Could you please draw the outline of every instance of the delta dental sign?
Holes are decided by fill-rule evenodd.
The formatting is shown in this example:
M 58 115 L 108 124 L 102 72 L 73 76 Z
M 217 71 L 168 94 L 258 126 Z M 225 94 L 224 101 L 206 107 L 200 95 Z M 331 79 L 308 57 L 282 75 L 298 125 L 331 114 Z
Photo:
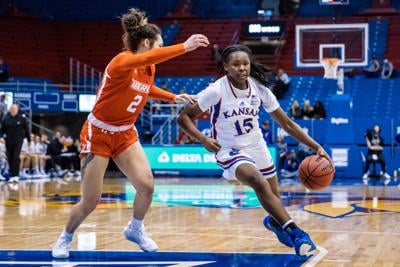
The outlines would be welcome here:
M 152 169 L 174 170 L 187 169 L 214 169 L 219 170 L 220 168 L 216 163 L 215 154 L 208 152 L 204 147 L 178 146 L 157 146 L 155 147 L 144 147 L 146 155 L 149 160 Z
M 216 164 L 216 159 L 214 154 L 207 151 L 204 147 L 200 146 L 145 146 L 144 149 L 152 169 L 157 170 L 218 170 L 222 169 Z M 273 159 L 275 159 L 276 153 L 276 149 L 273 147 L 269 148 Z

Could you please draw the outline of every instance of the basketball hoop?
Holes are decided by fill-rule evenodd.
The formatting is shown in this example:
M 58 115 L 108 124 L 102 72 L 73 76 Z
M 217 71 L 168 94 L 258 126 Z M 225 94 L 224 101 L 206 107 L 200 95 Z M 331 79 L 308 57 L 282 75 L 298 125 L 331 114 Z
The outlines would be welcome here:
M 324 58 L 319 62 L 323 65 L 324 69 L 324 78 L 329 79 L 337 79 L 337 77 L 338 67 L 341 62 L 341 59 L 337 58 Z

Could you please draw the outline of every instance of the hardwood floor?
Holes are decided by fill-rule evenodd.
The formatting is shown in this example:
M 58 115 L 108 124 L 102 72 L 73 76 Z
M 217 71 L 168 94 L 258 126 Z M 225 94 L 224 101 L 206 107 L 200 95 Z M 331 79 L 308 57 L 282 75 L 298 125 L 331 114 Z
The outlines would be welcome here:
M 157 181 L 153 204 L 145 220 L 146 229 L 158 244 L 161 251 L 282 253 L 293 254 L 293 249 L 281 245 L 272 233 L 266 230 L 261 222 L 266 213 L 259 205 L 254 194 L 250 189 L 229 185 L 218 179 L 165 179 Z M 305 192 L 303 188 L 297 185 L 288 185 L 281 188 L 283 201 L 296 223 L 306 230 L 321 249 L 317 266 L 400 266 L 400 192 L 398 186 L 332 186 L 322 192 Z M 11 185 L 4 183 L 0 184 L 0 250 L 47 250 L 57 238 L 65 223 L 72 205 L 79 200 L 79 181 L 28 181 Z M 125 240 L 122 231 L 131 216 L 134 191 L 125 179 L 106 179 L 102 200 L 98 207 L 81 226 L 77 232 L 72 246 L 72 250 L 116 250 L 139 251 L 137 246 Z

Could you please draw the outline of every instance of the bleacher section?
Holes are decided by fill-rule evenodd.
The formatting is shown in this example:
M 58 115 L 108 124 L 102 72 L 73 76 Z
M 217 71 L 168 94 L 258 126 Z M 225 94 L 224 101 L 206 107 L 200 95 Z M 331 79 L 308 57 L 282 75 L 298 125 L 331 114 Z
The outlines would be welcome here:
M 0 55 L 10 67 L 10 74 L 19 76 L 36 77 L 48 77 L 58 83 L 68 83 L 68 61 L 71 56 L 102 71 L 113 57 L 122 50 L 121 27 L 118 22 L 51 22 L 33 19 L 22 19 L 0 18 L 0 39 L 3 43 L 0 47 Z M 166 25 L 166 44 L 184 42 L 191 34 L 201 32 L 207 35 L 212 44 L 217 43 L 222 48 L 230 43 L 233 35 L 241 26 L 239 20 L 226 21 L 216 20 L 203 21 L 197 20 L 185 20 L 178 27 L 170 21 L 162 21 L 160 26 Z M 158 66 L 157 73 L 163 75 L 213 75 L 217 73 L 216 65 L 213 60 L 211 47 L 201 49 L 173 60 L 169 61 Z
M 396 93 L 397 88 L 400 88 L 400 78 L 389 79 L 371 78 L 366 78 L 362 75 L 357 75 L 352 78 L 345 78 L 345 91 L 351 95 L 353 102 L 353 113 L 355 117 L 385 118 L 386 119 L 400 117 L 400 109 L 397 104 L 400 103 L 400 94 Z M 329 98 L 336 93 L 337 87 L 336 80 L 326 79 L 319 75 L 317 76 L 308 75 L 306 76 L 290 76 L 291 82 L 289 90 L 280 101 L 282 108 L 288 113 L 294 100 L 298 100 L 301 105 L 307 99 L 313 103 L 318 100 L 323 102 L 327 111 L 327 115 L 329 115 Z M 155 82 L 157 86 L 161 86 L 166 82 L 170 90 L 175 93 L 179 93 L 183 89 L 190 94 L 195 94 L 207 87 L 208 84 L 214 80 L 214 76 L 203 76 L 199 77 L 157 77 Z
M 199 20 L 186 20 L 180 22 L 181 30 L 175 38 L 174 43 L 184 42 L 192 33 L 202 33 L 206 35 L 210 41 L 211 44 L 218 44 L 220 48 L 223 48 L 231 43 L 233 35 L 236 31 L 240 31 L 241 24 L 240 20 Z M 161 65 L 157 68 L 159 74 L 168 76 L 177 75 L 179 76 L 184 75 L 196 76 L 201 75 L 216 75 L 218 72 L 216 65 L 213 59 L 212 48 L 203 48 L 177 58 L 171 60 Z
M 399 51 L 400 43 L 400 17 L 398 16 L 393 16 L 387 18 L 389 22 L 388 41 L 387 43 L 386 56 L 389 60 L 391 60 L 394 65 L 395 69 L 399 69 L 400 67 L 400 49 Z
M 369 33 L 370 35 L 369 44 L 371 56 L 375 56 L 379 59 L 383 59 L 385 57 L 385 53 L 387 41 L 388 27 L 388 21 L 386 20 L 382 20 L 376 19 L 378 20 L 373 20 L 369 21 Z
M 206 0 L 207 4 L 204 4 L 205 0 L 192 0 L 192 10 L 193 14 L 201 17 L 214 18 L 229 18 L 236 19 L 242 17 L 255 17 L 260 6 L 261 2 L 260 0 Z
M 214 80 L 214 76 L 183 77 L 179 77 L 173 76 L 175 77 L 157 77 L 155 80 L 155 84 L 160 87 L 165 83 L 167 84 L 169 90 L 170 90 L 174 93 L 179 94 L 181 90 L 185 90 L 187 94 L 196 94 L 200 91 L 204 89 L 208 86 L 208 84 Z
M 173 41 L 176 36 L 180 30 L 180 26 L 177 24 L 167 24 L 161 27 L 163 40 L 164 42 L 164 46 L 167 46 L 173 44 Z
M 319 1 L 313 0 L 301 0 L 299 7 L 297 11 L 297 16 L 302 17 L 314 17 L 317 15 L 321 17 L 328 16 L 332 17 L 333 16 L 351 16 L 360 12 L 370 7 L 371 4 L 370 1 L 352 1 L 347 5 L 325 6 L 320 6 Z
M 37 1 L 23 0 L 15 0 L 18 6 L 42 18 L 56 20 L 72 20 L 76 21 L 95 20 L 97 21 L 102 20 L 114 20 L 127 10 L 128 7 L 136 7 L 146 11 L 148 15 L 151 19 L 155 19 L 166 16 L 169 12 L 173 11 L 180 0 L 155 0 L 151 1 L 133 0 L 115 0 L 111 1 L 105 0 L 88 0 L 82 1 L 60 0 L 41 0 Z

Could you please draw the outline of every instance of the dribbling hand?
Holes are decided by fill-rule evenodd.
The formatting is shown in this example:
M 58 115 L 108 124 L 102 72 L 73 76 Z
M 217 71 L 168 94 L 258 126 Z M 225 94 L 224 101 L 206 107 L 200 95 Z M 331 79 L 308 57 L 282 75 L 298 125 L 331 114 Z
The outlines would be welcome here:
M 191 36 L 184 42 L 184 44 L 185 50 L 188 52 L 192 51 L 200 47 L 207 47 L 209 44 L 208 38 L 205 36 L 201 34 L 195 34 Z
M 333 161 L 329 156 L 325 150 L 321 147 L 319 147 L 317 151 L 317 155 L 327 158 L 330 162 L 335 172 L 335 166 Z
M 221 149 L 221 147 L 217 140 L 216 140 L 212 138 L 207 138 L 203 141 L 202 142 L 203 144 L 206 149 L 210 152 L 216 153 L 217 152 Z

